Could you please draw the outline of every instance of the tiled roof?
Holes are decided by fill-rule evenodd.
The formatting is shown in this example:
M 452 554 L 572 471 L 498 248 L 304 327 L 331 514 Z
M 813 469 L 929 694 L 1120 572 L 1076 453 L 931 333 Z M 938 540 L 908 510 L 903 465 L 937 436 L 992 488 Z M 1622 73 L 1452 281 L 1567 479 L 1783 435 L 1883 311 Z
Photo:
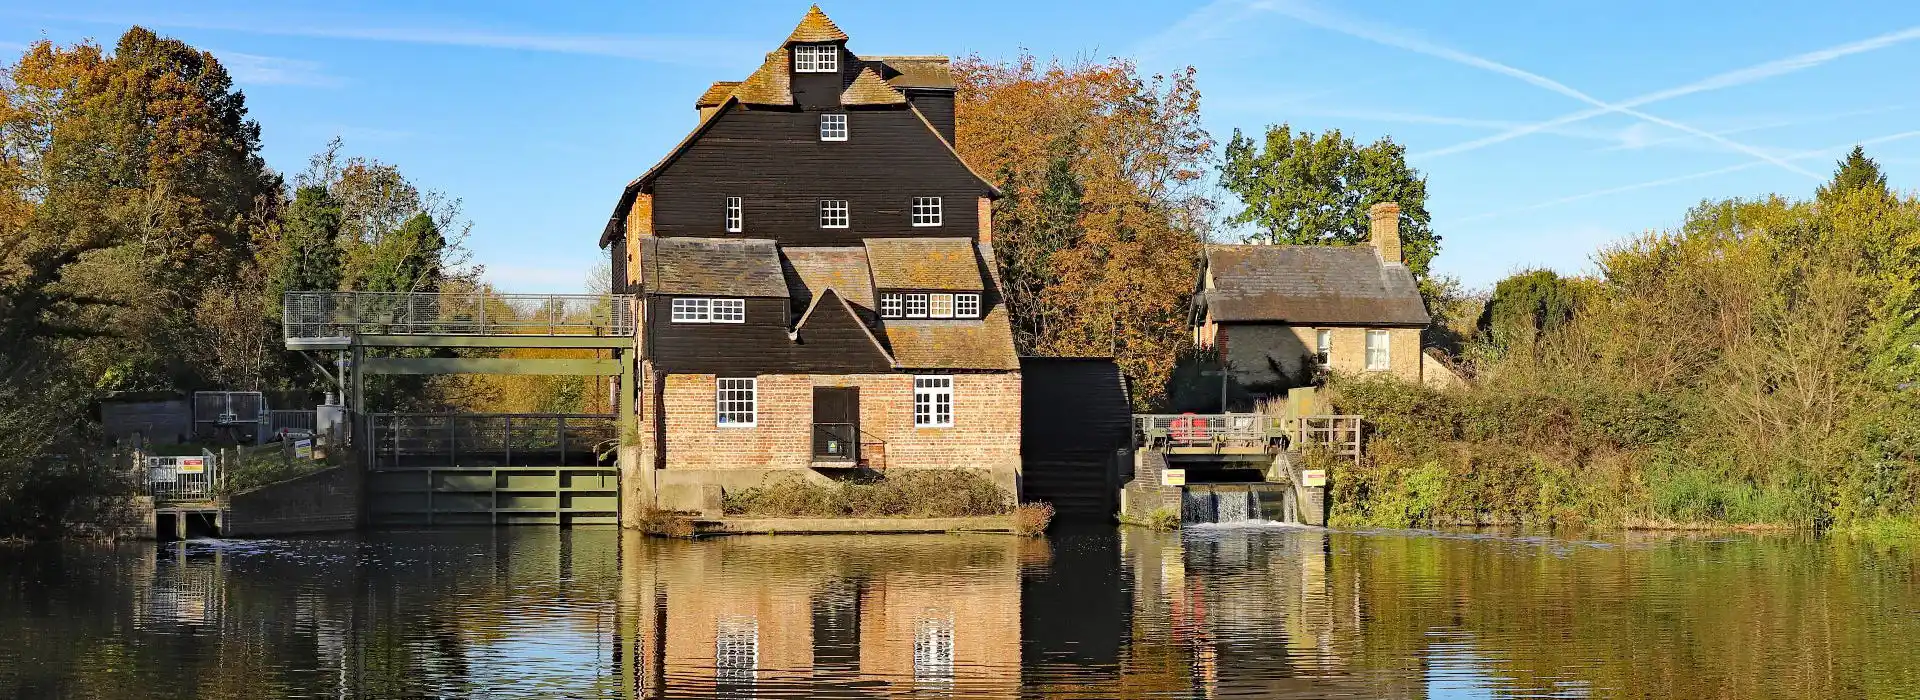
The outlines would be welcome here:
M 1005 307 L 999 305 L 981 320 L 889 320 L 884 328 L 896 369 L 959 369 L 1012 370 L 1020 368 Z
M 1202 299 L 1215 321 L 1269 321 L 1296 324 L 1343 324 L 1397 326 L 1425 326 L 1430 319 L 1411 273 L 1404 265 L 1384 265 L 1371 246 L 1218 245 L 1207 248 L 1206 270 L 1214 283 Z
M 795 333 L 805 335 L 810 324 L 818 326 L 817 320 L 834 313 L 844 312 L 845 316 L 862 334 L 888 366 L 893 366 L 895 361 L 859 311 L 854 308 L 846 297 L 841 295 L 838 289 L 827 287 L 819 290 L 794 326 Z
M 696 108 L 715 107 L 723 103 L 742 83 L 741 81 L 716 81 L 696 101 Z
M 837 27 L 817 5 L 813 5 L 787 39 L 785 43 L 804 43 L 843 42 L 848 40 L 848 36 Z
M 782 48 L 769 53 L 761 66 L 735 89 L 734 94 L 743 102 L 751 104 L 788 106 L 794 104 L 790 81 L 788 49 Z
M 844 105 L 886 105 L 903 104 L 907 102 L 905 95 L 894 88 L 878 75 L 872 67 L 866 67 L 861 70 L 852 82 L 842 93 L 840 101 Z
M 642 241 L 640 276 L 648 293 L 679 295 L 705 295 L 751 297 L 788 297 L 788 291 L 781 269 L 777 247 L 772 240 L 675 237 L 649 237 Z
M 860 58 L 866 62 L 883 64 L 882 77 L 896 88 L 954 89 L 956 85 L 953 79 L 949 57 L 936 55 L 921 55 L 917 56 L 873 56 Z
M 882 289 L 910 289 L 975 291 L 984 289 L 979 262 L 973 240 L 965 238 L 871 238 L 864 241 L 875 287 Z
M 851 303 L 869 310 L 875 309 L 873 290 L 869 271 L 866 249 L 861 247 L 785 247 L 780 250 L 790 296 L 794 301 L 794 308 L 806 308 L 819 293 L 830 288 Z

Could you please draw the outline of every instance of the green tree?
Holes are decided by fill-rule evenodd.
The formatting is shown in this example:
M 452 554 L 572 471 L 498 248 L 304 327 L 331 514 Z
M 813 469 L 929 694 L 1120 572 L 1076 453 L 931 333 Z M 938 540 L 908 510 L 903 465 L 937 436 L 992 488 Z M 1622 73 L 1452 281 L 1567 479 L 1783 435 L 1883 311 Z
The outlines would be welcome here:
M 342 280 L 342 254 L 338 241 L 341 225 L 341 209 L 322 185 L 301 186 L 283 214 L 267 286 L 268 307 L 277 311 L 284 293 L 290 291 L 331 291 L 339 288 Z
M 1497 283 L 1478 320 L 1477 327 L 1480 338 L 1498 348 L 1505 348 L 1516 342 L 1531 342 L 1541 334 L 1557 330 L 1572 320 L 1578 303 L 1575 291 L 1569 282 L 1550 270 L 1540 269 L 1515 274 Z
M 369 249 L 359 286 L 360 291 L 387 292 L 424 292 L 437 291 L 443 278 L 443 256 L 447 243 L 434 219 L 424 211 L 413 215 L 392 232 L 382 237 Z
M 995 247 L 1018 349 L 1023 353 L 1032 353 L 1042 345 L 1059 312 L 1059 304 L 1050 302 L 1047 291 L 1060 282 L 1053 260 L 1059 252 L 1077 244 L 1085 232 L 1080 222 L 1084 190 L 1072 166 L 1078 150 L 1077 138 L 1070 134 L 1055 139 L 1039 193 L 1030 195 L 1009 181 L 1002 189 L 1010 194 L 996 203 L 995 239 L 1007 242 Z M 1031 196 L 1036 199 L 1030 207 L 1021 198 Z M 1003 180 L 1009 180 L 1011 174 L 1003 174 Z
M 1240 198 L 1246 209 L 1228 220 L 1235 225 L 1251 224 L 1261 230 L 1256 239 L 1277 244 L 1353 245 L 1366 242 L 1370 236 L 1369 206 L 1382 202 L 1397 202 L 1401 207 L 1400 233 L 1406 262 L 1417 279 L 1426 281 L 1431 261 L 1438 253 L 1440 237 L 1432 231 L 1426 205 L 1426 178 L 1406 164 L 1404 148 L 1387 137 L 1361 147 L 1336 129 L 1320 134 L 1293 131 L 1287 123 L 1267 128 L 1263 141 L 1256 141 L 1236 130 L 1226 147 L 1220 183 Z
M 1891 197 L 1887 184 L 1887 179 L 1876 162 L 1865 155 L 1863 147 L 1856 145 L 1849 154 L 1836 162 L 1836 170 L 1832 179 L 1816 189 L 1816 199 L 1823 204 L 1828 204 L 1846 193 L 1858 190 L 1869 189 Z

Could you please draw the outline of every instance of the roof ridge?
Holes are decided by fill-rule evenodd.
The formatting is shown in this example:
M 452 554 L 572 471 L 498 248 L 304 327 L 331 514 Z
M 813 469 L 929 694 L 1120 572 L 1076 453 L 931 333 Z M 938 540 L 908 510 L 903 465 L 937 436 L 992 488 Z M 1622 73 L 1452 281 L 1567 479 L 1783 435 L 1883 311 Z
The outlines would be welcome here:
M 820 9 L 819 5 L 814 3 L 784 43 L 813 43 L 838 41 L 845 42 L 849 37 Z
M 872 65 L 866 65 L 861 67 L 856 76 L 841 94 L 840 103 L 846 105 L 906 104 L 907 100 L 905 95 L 882 78 Z

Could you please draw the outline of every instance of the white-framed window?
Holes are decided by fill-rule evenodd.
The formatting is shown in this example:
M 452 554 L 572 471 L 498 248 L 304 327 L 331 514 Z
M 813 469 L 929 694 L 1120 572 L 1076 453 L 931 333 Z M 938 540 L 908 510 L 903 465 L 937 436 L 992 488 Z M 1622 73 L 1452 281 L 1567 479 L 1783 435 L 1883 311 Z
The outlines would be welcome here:
M 711 323 L 744 323 L 745 310 L 744 299 L 738 298 L 715 298 L 710 300 L 711 304 Z
M 849 204 L 847 200 L 820 200 L 820 207 L 819 219 L 821 228 L 848 228 L 850 224 Z
M 886 318 L 901 318 L 904 314 L 904 302 L 902 293 L 890 292 L 881 294 L 880 303 L 881 317 Z
M 953 378 L 949 376 L 914 376 L 914 426 L 919 427 L 950 427 L 954 426 L 953 405 Z
M 1389 332 L 1384 330 L 1367 330 L 1365 337 L 1365 348 L 1366 370 L 1371 371 L 1390 370 L 1390 353 Z
M 1330 367 L 1332 345 L 1332 331 L 1328 329 L 1321 329 L 1316 331 L 1316 363 L 1322 367 Z
M 725 197 L 724 218 L 725 232 L 741 232 L 743 228 L 743 202 L 741 197 Z
M 671 321 L 675 323 L 744 323 L 745 311 L 745 303 L 743 298 L 722 298 L 676 297 L 671 300 Z
M 954 318 L 954 299 L 952 294 L 938 293 L 929 295 L 929 318 Z
M 711 299 L 702 298 L 675 297 L 671 301 L 671 320 L 675 323 L 708 323 L 711 318 L 710 311 Z
M 716 383 L 716 424 L 721 427 L 754 427 L 757 423 L 756 401 L 757 397 L 757 378 L 717 378 Z
M 981 314 L 981 294 L 964 293 L 954 295 L 954 317 L 959 318 L 978 318 Z
M 940 226 L 942 222 L 942 201 L 940 197 L 917 197 L 913 198 L 911 225 L 917 227 L 925 227 Z
M 929 309 L 929 295 L 924 293 L 904 294 L 905 318 L 927 318 Z
M 848 126 L 848 115 L 844 114 L 828 113 L 821 115 L 819 135 L 822 141 L 844 141 L 848 140 L 849 131 Z
M 837 46 L 826 44 L 815 44 L 813 45 L 798 45 L 794 47 L 794 72 L 837 72 L 839 55 Z

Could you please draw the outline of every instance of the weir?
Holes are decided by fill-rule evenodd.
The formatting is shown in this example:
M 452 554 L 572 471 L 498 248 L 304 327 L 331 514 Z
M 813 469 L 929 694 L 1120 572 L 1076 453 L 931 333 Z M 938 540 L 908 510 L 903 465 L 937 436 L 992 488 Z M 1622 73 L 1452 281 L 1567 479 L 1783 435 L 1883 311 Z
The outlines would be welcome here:
M 1309 473 L 1300 468 L 1304 448 L 1322 449 L 1338 457 L 1357 459 L 1360 454 L 1360 416 L 1345 415 L 1181 414 L 1135 416 L 1136 446 L 1133 475 L 1121 490 L 1121 515 L 1134 520 L 1152 520 L 1158 512 L 1176 512 L 1183 524 L 1261 522 L 1324 525 L 1327 473 Z

